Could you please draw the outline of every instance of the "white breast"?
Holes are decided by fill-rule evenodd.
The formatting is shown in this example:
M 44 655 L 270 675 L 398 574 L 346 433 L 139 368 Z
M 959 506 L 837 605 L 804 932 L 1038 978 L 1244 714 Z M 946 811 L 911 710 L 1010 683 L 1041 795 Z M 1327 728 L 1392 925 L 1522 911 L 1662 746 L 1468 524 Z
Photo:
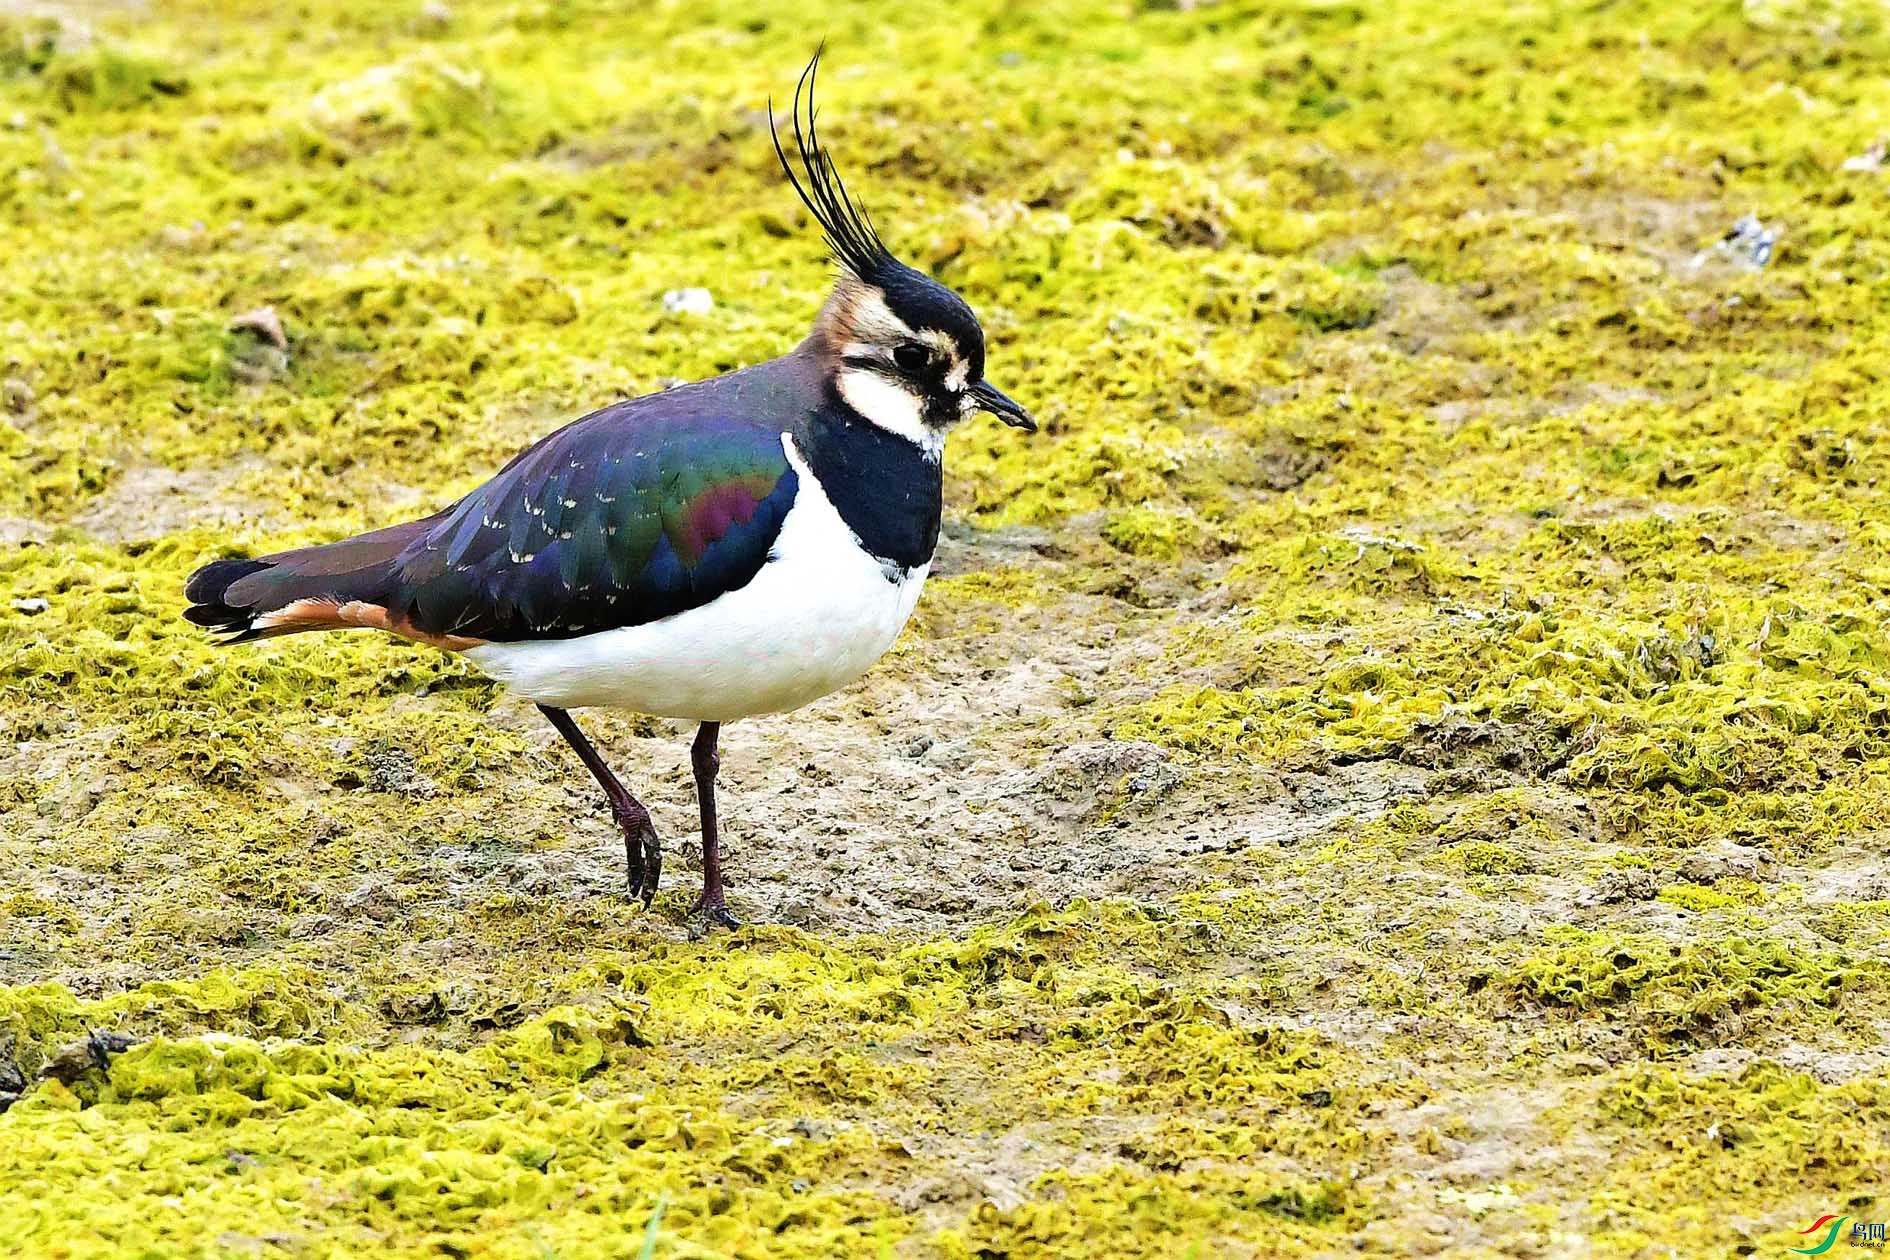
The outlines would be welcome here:
M 507 688 L 537 703 L 563 708 L 598 706 L 699 721 L 725 721 L 799 707 L 856 679 L 892 645 L 916 603 L 930 565 L 888 579 L 888 568 L 862 549 L 787 435 L 783 446 L 800 482 L 768 562 L 747 585 L 695 609 L 651 623 L 561 640 L 486 644 L 463 653 Z

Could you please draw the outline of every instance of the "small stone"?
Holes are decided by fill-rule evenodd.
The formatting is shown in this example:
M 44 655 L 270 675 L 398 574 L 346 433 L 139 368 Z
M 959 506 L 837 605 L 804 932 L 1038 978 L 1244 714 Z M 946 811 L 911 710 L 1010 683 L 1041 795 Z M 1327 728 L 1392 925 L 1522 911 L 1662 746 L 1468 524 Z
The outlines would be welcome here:
M 232 331 L 249 331 L 280 350 L 288 350 L 289 342 L 279 317 L 273 306 L 266 305 L 238 315 L 231 322 L 229 326 Z
M 451 8 L 438 0 L 428 0 L 420 9 L 421 24 L 426 29 L 441 30 L 450 25 L 453 15 Z
M 1700 885 L 1711 885 L 1724 878 L 1759 880 L 1767 877 L 1768 855 L 1749 846 L 1727 845 L 1721 851 L 1713 853 L 1697 853 L 1687 858 L 1680 866 L 1678 873 L 1681 879 Z
M 37 398 L 35 392 L 25 380 L 17 377 L 7 377 L 0 385 L 0 397 L 7 410 L 15 414 L 24 414 L 29 412 Z
M 42 1078 L 56 1080 L 69 1084 L 90 1071 L 106 1069 L 112 1055 L 123 1053 L 137 1043 L 136 1039 L 118 1033 L 96 1030 L 82 1040 L 66 1045 L 49 1057 L 40 1073 Z
M 1842 164 L 1842 170 L 1849 172 L 1874 173 L 1883 170 L 1887 153 L 1890 153 L 1890 142 L 1880 140 L 1870 146 L 1861 154 L 1846 159 Z
M 0 1031 L 0 1112 L 4 1112 L 26 1092 L 28 1081 L 15 1061 L 16 1049 L 14 1034 Z
M 29 597 L 16 599 L 11 601 L 11 608 L 15 611 L 29 616 L 41 614 L 49 610 L 50 602 L 42 597 Z
M 1719 242 L 1709 250 L 1701 250 L 1691 261 L 1690 266 L 1697 271 L 1715 254 L 1730 259 L 1740 265 L 1753 270 L 1763 269 L 1772 260 L 1779 237 L 1778 229 L 1767 226 L 1754 215 L 1745 215 L 1738 219 Z
M 1650 871 L 1638 868 L 1611 868 L 1599 874 L 1593 886 L 1578 897 L 1577 903 L 1585 908 L 1600 905 L 1652 901 L 1659 894 L 1659 882 Z
M 706 314 L 712 310 L 714 305 L 713 297 L 706 288 L 691 287 L 666 291 L 661 298 L 666 311 L 673 314 Z

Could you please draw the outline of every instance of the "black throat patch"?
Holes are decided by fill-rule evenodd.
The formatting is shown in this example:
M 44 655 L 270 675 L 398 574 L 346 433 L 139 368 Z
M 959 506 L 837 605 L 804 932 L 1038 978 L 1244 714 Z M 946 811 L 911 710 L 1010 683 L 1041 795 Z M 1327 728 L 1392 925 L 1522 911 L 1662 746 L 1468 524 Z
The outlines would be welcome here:
M 917 444 L 868 422 L 829 389 L 825 403 L 811 416 L 804 431 L 794 435 L 810 469 L 844 521 L 868 553 L 904 573 L 929 562 L 935 550 L 942 508 L 942 471 L 940 459 L 929 457 Z

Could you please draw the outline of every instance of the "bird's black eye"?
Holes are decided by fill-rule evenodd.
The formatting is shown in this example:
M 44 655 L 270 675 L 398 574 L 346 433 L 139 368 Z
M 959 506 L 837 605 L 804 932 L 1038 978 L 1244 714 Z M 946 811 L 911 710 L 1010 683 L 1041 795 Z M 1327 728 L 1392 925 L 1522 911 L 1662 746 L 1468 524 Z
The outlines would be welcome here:
M 915 343 L 902 343 L 893 349 L 893 358 L 896 365 L 901 371 L 911 374 L 921 373 L 928 368 L 931 362 L 931 353 L 924 347 Z

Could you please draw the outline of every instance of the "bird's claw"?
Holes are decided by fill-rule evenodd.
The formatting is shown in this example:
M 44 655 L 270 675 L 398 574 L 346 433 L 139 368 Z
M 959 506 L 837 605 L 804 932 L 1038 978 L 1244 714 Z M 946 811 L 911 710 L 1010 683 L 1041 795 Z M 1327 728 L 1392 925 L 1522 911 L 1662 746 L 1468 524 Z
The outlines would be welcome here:
M 659 886 L 662 864 L 662 853 L 659 839 L 647 815 L 619 817 L 618 822 L 623 831 L 629 895 L 640 900 L 647 910 L 652 903 Z
M 733 930 L 742 926 L 742 922 L 718 899 L 712 902 L 706 899 L 698 901 L 692 912 L 693 917 L 703 921 L 707 924 Z
M 706 895 L 699 898 L 690 915 L 689 927 L 691 937 L 698 940 L 717 928 L 732 931 L 741 927 L 742 921 L 732 914 L 720 897 L 711 898 Z

